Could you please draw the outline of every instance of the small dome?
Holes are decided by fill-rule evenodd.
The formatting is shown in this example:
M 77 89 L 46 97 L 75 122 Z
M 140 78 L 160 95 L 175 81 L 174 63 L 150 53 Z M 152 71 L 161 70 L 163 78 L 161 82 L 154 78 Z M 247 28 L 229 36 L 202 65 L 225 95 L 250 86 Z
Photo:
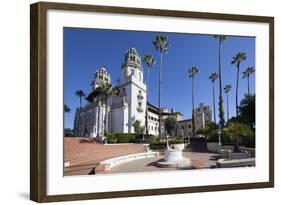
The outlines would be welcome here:
M 128 49 L 125 53 L 125 55 L 133 54 L 134 55 L 139 55 L 136 48 L 134 47 L 132 47 Z
M 103 65 L 99 70 L 106 71 L 106 69 Z
M 132 47 L 130 50 L 131 53 L 137 53 L 137 52 L 136 48 Z

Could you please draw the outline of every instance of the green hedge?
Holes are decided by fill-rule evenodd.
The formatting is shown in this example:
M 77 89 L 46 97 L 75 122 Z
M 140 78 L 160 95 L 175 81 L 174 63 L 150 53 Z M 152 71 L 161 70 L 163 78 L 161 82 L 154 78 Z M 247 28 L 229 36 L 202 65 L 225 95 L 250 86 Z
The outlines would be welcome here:
M 177 138 L 179 139 L 173 139 L 168 141 L 170 145 L 171 144 L 183 144 L 184 142 L 185 141 L 181 138 Z
M 158 150 L 165 149 L 166 147 L 166 139 L 153 138 L 149 141 L 150 147 L 150 149 Z M 184 139 L 182 138 L 176 138 L 174 139 L 170 139 L 169 141 L 169 145 L 174 144 L 180 144 L 184 143 Z
M 217 137 L 219 136 L 215 134 L 213 135 L 207 136 L 207 142 L 218 142 L 219 137 Z
M 166 143 L 157 141 L 152 141 L 148 144 L 150 144 L 150 149 L 155 150 L 165 149 L 166 147 Z
M 130 143 L 134 142 L 137 136 L 136 134 L 132 133 L 107 133 L 106 140 L 107 138 L 107 143 L 112 143 L 110 144 L 117 143 Z
M 111 133 L 107 133 L 106 137 L 107 141 L 107 143 L 113 144 L 118 142 L 116 141 L 118 141 L 116 136 L 115 135 Z

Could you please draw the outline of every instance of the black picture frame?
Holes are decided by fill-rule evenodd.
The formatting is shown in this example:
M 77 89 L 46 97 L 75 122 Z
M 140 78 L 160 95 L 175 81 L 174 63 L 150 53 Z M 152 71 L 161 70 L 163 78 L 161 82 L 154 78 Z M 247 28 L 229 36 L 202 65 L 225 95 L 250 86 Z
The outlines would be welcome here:
M 172 194 L 200 192 L 245 189 L 274 187 L 274 17 L 240 15 L 212 13 L 149 9 L 101 6 L 91 5 L 73 4 L 57 3 L 41 2 L 30 5 L 30 85 L 30 173 L 30 199 L 37 202 L 46 202 L 76 200 L 97 199 L 105 198 L 128 197 L 153 195 Z M 47 108 L 47 83 L 46 76 L 47 72 L 46 67 L 46 41 L 47 37 L 46 30 L 46 14 L 49 9 L 55 10 L 76 11 L 93 12 L 114 13 L 144 15 L 166 17 L 196 18 L 201 19 L 211 19 L 236 21 L 260 22 L 269 24 L 269 123 L 269 168 L 269 181 L 265 182 L 220 185 L 170 188 L 123 191 L 79 194 L 81 193 L 66 195 L 47 195 L 46 189 L 47 185 L 46 179 L 47 174 L 46 151 L 46 134 L 47 130 L 46 126 Z

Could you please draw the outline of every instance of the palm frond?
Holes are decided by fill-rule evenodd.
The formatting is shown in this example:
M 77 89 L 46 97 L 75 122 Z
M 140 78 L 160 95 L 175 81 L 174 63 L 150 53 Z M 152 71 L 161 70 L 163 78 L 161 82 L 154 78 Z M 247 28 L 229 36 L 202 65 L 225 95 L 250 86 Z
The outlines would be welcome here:
M 148 67 L 149 68 L 153 68 L 154 64 L 156 64 L 156 62 L 153 56 L 151 55 L 153 54 L 147 53 L 142 60 L 144 64 L 145 63 Z
M 192 66 L 188 71 L 188 73 L 190 78 L 194 78 L 195 75 L 199 72 L 199 68 L 195 66 Z
M 81 90 L 76 90 L 75 93 L 76 96 L 81 97 L 85 97 L 85 93 Z
M 236 54 L 232 59 L 231 64 L 236 64 L 236 66 L 240 65 L 240 63 L 244 61 L 245 59 L 246 61 L 247 56 L 246 58 L 246 53 L 243 52 L 240 52 L 236 53 Z
M 224 89 L 225 93 L 228 93 L 232 88 L 233 87 L 229 84 L 225 85 Z
M 165 53 L 166 54 L 168 50 L 169 45 L 168 38 L 166 35 L 158 35 L 155 37 L 155 41 L 153 41 L 154 47 L 155 45 L 156 50 L 158 50 L 162 53 Z
M 217 72 L 215 72 L 211 73 L 211 75 L 209 77 L 209 79 L 213 82 L 215 82 L 218 78 L 219 76 Z

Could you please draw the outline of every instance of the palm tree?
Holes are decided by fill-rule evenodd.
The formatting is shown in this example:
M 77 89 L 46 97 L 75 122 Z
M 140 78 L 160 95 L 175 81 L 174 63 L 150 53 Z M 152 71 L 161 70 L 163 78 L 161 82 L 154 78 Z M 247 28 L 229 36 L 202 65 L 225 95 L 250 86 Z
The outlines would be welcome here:
M 227 40 L 227 37 L 223 35 L 214 35 L 214 38 L 219 40 L 218 43 L 218 55 L 219 73 L 219 114 L 220 120 L 219 125 L 220 123 L 220 128 L 222 129 L 225 123 L 224 113 L 223 106 L 222 88 L 222 80 L 221 63 L 221 46 L 223 41 Z
M 248 67 L 243 73 L 243 79 L 246 78 L 247 78 L 248 90 L 248 95 L 250 95 L 250 88 L 249 79 L 250 75 L 254 73 L 255 72 L 255 68 L 253 67 Z
M 148 129 L 148 105 L 147 107 L 148 101 L 148 89 L 150 73 L 150 68 L 151 70 L 156 62 L 152 55 L 149 53 L 148 53 L 144 56 L 143 61 L 147 66 L 147 80 L 146 84 L 147 88 L 146 107 L 146 112 L 145 123 L 146 137 L 148 140 L 148 134 L 149 136 Z
M 97 94 L 98 98 L 105 106 L 105 115 L 103 120 L 104 126 L 104 136 L 106 136 L 107 130 L 108 112 L 108 97 L 110 96 L 117 95 L 118 91 L 115 87 L 114 89 L 111 84 L 107 83 L 105 84 L 103 84 L 96 89 Z
M 249 137 L 254 136 L 254 133 L 249 126 L 249 125 L 237 122 L 232 122 L 228 124 L 227 127 L 224 128 L 224 132 L 231 136 L 234 140 L 234 147 L 233 152 L 241 152 L 239 145 L 240 138 L 243 137 Z
M 192 80 L 192 134 L 194 138 L 195 135 L 195 123 L 194 108 L 194 79 L 195 75 L 199 72 L 199 69 L 195 66 L 191 67 L 188 71 L 189 75 L 189 78 L 193 79 Z
M 85 97 L 85 93 L 81 90 L 76 90 L 75 95 L 79 97 L 80 99 L 80 108 L 82 108 L 82 97 Z
M 238 52 L 233 58 L 231 62 L 231 64 L 235 64 L 237 68 L 237 72 L 236 85 L 236 118 L 238 115 L 238 93 L 239 79 L 240 69 L 240 65 L 245 59 L 246 61 L 246 54 L 243 52 Z
M 227 95 L 227 122 L 229 119 L 229 93 L 232 87 L 230 84 L 227 84 L 226 86 L 225 84 L 224 91 Z
M 215 91 L 214 84 L 215 82 L 218 78 L 218 74 L 217 72 L 213 72 L 209 77 L 210 81 L 211 79 L 212 84 L 213 88 L 212 86 L 213 90 L 213 103 L 214 117 L 214 121 L 216 124 L 216 116 L 215 101 Z
M 65 103 L 64 106 L 64 112 L 69 113 L 71 110 Z
M 161 92 L 162 76 L 163 64 L 162 66 L 163 54 L 167 54 L 168 46 L 169 46 L 168 37 L 164 35 L 159 35 L 157 36 L 156 37 L 154 42 L 153 40 L 153 43 L 157 51 L 158 50 L 160 53 L 160 61 L 159 78 L 159 84 L 158 101 L 158 107 L 159 111 L 158 112 L 159 122 L 158 131 L 160 137 L 161 131 L 161 108 L 160 110 L 161 104 Z

